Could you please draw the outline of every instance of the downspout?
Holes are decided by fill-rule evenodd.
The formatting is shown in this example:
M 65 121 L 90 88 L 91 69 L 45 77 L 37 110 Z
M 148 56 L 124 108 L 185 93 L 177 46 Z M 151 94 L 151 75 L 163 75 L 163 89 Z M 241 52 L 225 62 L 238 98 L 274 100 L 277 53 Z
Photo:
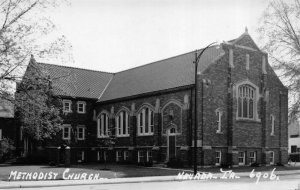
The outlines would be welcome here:
M 279 163 L 283 162 L 282 161 L 281 146 L 281 138 L 282 122 L 282 117 L 281 119 L 282 113 L 282 91 L 280 91 L 279 96 Z

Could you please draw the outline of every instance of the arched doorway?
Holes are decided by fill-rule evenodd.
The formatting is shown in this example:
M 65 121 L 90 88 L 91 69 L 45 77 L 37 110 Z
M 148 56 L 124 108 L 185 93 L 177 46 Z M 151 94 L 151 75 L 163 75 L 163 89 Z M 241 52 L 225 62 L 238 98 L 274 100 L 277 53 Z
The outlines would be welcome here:
M 167 134 L 168 148 L 168 158 L 167 156 L 168 160 L 169 160 L 176 157 L 176 128 L 172 126 L 172 127 L 167 130 Z

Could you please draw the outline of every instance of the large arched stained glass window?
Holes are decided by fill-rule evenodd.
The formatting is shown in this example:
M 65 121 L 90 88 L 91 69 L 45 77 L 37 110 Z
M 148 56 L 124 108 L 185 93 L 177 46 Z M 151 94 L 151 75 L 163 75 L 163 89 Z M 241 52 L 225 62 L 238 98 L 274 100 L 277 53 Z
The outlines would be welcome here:
M 247 84 L 248 85 L 243 85 L 238 88 L 238 117 L 240 118 L 253 119 L 254 117 L 254 111 L 255 89 L 251 86 Z

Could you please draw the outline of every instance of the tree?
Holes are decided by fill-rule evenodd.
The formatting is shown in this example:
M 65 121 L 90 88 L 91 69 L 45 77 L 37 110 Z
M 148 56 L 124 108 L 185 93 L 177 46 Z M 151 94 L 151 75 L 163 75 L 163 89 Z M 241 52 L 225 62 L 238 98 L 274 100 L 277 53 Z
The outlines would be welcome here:
M 289 90 L 290 101 L 289 104 L 289 112 L 290 116 L 299 114 L 300 102 L 300 41 L 300 1 L 298 0 L 289 1 L 277 0 L 272 0 L 265 11 L 258 28 L 263 48 L 269 55 L 270 60 L 274 67 L 278 72 L 281 78 Z
M 13 141 L 11 139 L 7 138 L 3 138 L 0 142 L 0 162 L 2 162 L 9 158 L 10 158 L 12 151 L 16 149 L 15 148 L 13 145 Z
M 54 35 L 55 26 L 50 19 L 45 16 L 44 12 L 51 8 L 55 8 L 63 1 L 49 0 L 0 0 L 0 98 L 6 99 L 12 101 L 8 94 L 13 97 L 14 87 L 15 83 L 21 80 L 22 76 L 32 54 L 39 58 L 51 57 L 55 58 L 59 55 L 63 55 L 64 51 L 69 50 L 71 47 L 66 39 L 63 35 Z
M 60 110 L 53 105 L 60 105 L 59 99 L 53 99 L 53 90 L 51 86 L 51 80 L 48 74 L 44 72 L 36 65 L 32 59 L 31 69 L 34 69 L 32 75 L 28 75 L 23 78 L 24 71 L 27 67 L 30 58 L 34 53 L 35 57 L 44 58 L 60 58 L 66 62 L 66 57 L 70 57 L 69 61 L 73 61 L 68 51 L 72 49 L 64 35 L 57 35 L 55 24 L 44 14 L 49 10 L 57 8 L 60 4 L 65 2 L 57 0 L 0 0 L 0 99 L 4 99 L 13 102 L 18 111 L 18 116 L 22 123 L 23 129 L 23 135 L 27 135 L 30 139 L 37 140 L 43 140 L 49 138 L 57 132 L 61 123 L 61 119 L 59 115 Z M 18 87 L 18 91 L 14 99 L 15 83 L 21 83 Z
M 50 139 L 60 130 L 60 125 L 62 124 L 61 111 L 61 98 L 53 96 L 53 90 L 50 77 L 44 72 L 42 68 L 38 66 L 34 59 L 32 58 L 22 81 L 18 86 L 16 96 L 16 101 L 20 103 L 20 106 L 17 107 L 17 116 L 22 124 L 22 131 L 23 135 L 32 140 L 37 141 L 41 141 L 45 140 Z
M 109 137 L 107 138 L 101 139 L 99 143 L 98 142 L 98 146 L 107 147 L 108 149 L 113 147 L 116 143 L 116 139 L 115 135 L 113 135 L 112 136 L 111 131 L 109 131 Z M 107 157 L 104 157 L 104 166 L 103 170 L 108 170 L 107 165 Z

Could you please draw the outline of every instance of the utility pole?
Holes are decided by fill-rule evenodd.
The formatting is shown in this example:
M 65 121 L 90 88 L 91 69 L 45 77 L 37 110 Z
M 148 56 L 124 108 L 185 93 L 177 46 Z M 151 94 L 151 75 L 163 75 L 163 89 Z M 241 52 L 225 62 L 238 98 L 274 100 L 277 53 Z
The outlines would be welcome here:
M 211 46 L 217 43 L 215 42 L 214 42 L 210 44 L 203 49 L 202 50 L 198 56 L 197 53 L 197 49 L 195 52 L 195 58 L 194 62 L 195 66 L 195 94 L 194 99 L 195 97 L 194 114 L 194 152 L 194 175 L 198 174 L 197 173 L 197 136 L 198 116 L 197 112 L 198 100 L 197 96 L 198 92 L 198 64 L 200 59 L 202 55 L 205 51 L 207 49 Z M 201 106 L 201 110 L 203 114 L 203 81 L 202 83 L 202 91 L 201 95 L 202 97 Z M 201 122 L 202 126 L 201 125 L 202 129 L 200 130 L 203 130 L 203 117 Z M 201 142 L 202 144 L 203 147 L 203 142 Z M 203 155 L 202 158 L 203 159 L 204 159 Z

